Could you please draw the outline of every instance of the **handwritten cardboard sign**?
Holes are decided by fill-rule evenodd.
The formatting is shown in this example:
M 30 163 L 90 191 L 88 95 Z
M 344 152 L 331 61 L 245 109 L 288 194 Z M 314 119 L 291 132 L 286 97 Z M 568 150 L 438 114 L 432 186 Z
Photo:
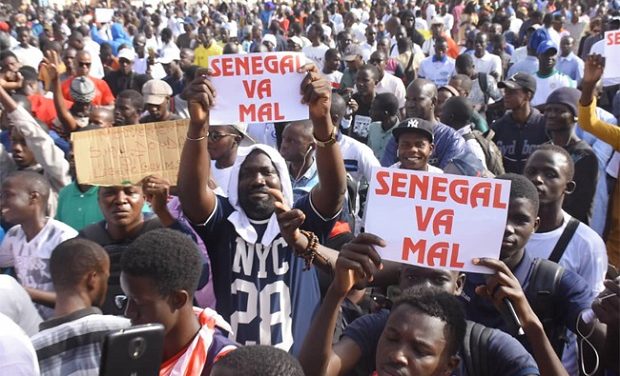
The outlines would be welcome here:
M 228 124 L 241 122 L 250 123 L 268 123 L 308 119 L 308 106 L 301 103 L 300 83 L 305 75 L 297 71 L 306 63 L 303 53 L 283 52 L 272 53 L 224 55 L 209 58 L 209 67 L 211 71 L 211 79 L 217 94 L 214 107 L 210 110 L 210 123 L 216 125 Z
M 100 129 L 91 131 L 75 132 L 71 134 L 73 143 L 78 182 L 82 184 L 101 185 L 119 185 L 138 182 L 148 175 L 153 174 L 169 180 L 172 184 L 176 184 L 181 152 L 186 136 L 188 124 L 188 120 L 170 121 Z
M 604 50 L 604 55 L 606 59 L 605 69 L 603 75 L 604 78 L 620 78 L 620 64 L 614 63 L 620 60 L 620 30 L 615 30 L 613 31 L 609 31 L 605 33 Z
M 507 216 L 510 181 L 388 168 L 374 168 L 369 190 L 366 217 L 366 231 L 382 237 L 387 243 L 387 247 L 378 249 L 384 259 L 426 267 L 485 273 L 490 273 L 487 268 L 476 266 L 471 263 L 473 257 L 490 257 L 498 260 Z

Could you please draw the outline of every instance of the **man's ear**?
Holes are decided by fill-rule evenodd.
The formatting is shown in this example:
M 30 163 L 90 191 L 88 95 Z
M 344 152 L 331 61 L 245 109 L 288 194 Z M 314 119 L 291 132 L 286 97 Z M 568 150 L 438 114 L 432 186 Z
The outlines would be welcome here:
M 535 221 L 534 230 L 533 232 L 536 232 L 540 225 L 540 217 L 537 216 Z
M 30 192 L 29 197 L 31 202 L 33 202 L 41 200 L 41 194 L 39 192 L 33 191 L 34 192 Z
M 97 288 L 97 284 L 98 276 L 96 271 L 91 271 L 84 277 L 86 281 L 86 285 L 89 291 L 91 291 Z
M 466 274 L 464 273 L 460 273 L 456 281 L 456 285 L 455 294 L 456 296 L 460 296 L 462 293 L 463 289 L 465 285 L 466 279 Z
M 191 301 L 191 300 L 190 296 L 188 292 L 184 290 L 176 290 L 172 292 L 171 293 L 169 299 L 170 299 L 170 303 L 174 309 L 180 309 L 188 303 L 186 302 Z
M 567 195 L 569 195 L 573 193 L 576 188 L 576 183 L 573 181 L 569 181 L 566 185 L 564 192 Z

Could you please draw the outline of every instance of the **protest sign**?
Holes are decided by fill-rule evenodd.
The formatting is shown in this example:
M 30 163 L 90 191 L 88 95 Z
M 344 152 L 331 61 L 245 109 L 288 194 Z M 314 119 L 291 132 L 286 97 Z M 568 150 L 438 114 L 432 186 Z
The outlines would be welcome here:
M 114 13 L 114 9 L 102 8 L 96 8 L 95 11 L 95 21 L 99 23 L 107 23 L 112 21 Z
M 620 64 L 616 64 L 615 62 L 620 60 L 620 30 L 615 30 L 613 31 L 609 31 L 605 33 L 604 46 L 604 54 L 606 61 L 605 69 L 603 74 L 603 78 L 620 78 Z
M 490 273 L 489 269 L 471 264 L 473 257 L 487 257 L 498 259 L 506 222 L 510 189 L 510 181 L 389 168 L 374 168 L 369 190 L 366 214 L 366 231 L 382 237 L 388 243 L 386 248 L 377 248 L 383 259 L 427 267 L 475 272 Z
M 181 152 L 186 136 L 188 124 L 188 120 L 170 121 L 100 129 L 89 131 L 75 132 L 71 134 L 73 144 L 77 176 L 79 184 L 104 185 L 119 185 L 138 182 L 148 175 L 156 175 L 169 180 L 172 185 L 176 184 Z
M 305 63 L 304 54 L 289 52 L 268 53 L 214 56 L 209 58 L 209 67 L 211 71 L 211 79 L 216 91 L 215 105 L 210 112 L 210 123 L 214 125 L 228 124 L 241 122 L 250 123 L 268 123 L 309 119 L 308 106 L 301 103 L 302 96 L 300 92 L 300 86 L 305 74 L 297 72 Z

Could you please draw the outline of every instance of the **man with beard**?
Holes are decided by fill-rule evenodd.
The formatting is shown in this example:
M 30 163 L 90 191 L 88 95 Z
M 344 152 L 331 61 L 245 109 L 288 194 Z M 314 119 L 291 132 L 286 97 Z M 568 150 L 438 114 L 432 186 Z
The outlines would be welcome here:
M 290 179 L 285 161 L 275 149 L 262 145 L 253 146 L 240 164 L 233 166 L 228 199 L 217 195 L 208 185 L 210 170 L 210 158 L 206 144 L 209 131 L 209 110 L 215 99 L 212 83 L 205 76 L 199 75 L 190 86 L 187 95 L 191 117 L 186 142 L 182 151 L 178 182 L 180 197 L 184 212 L 206 244 L 213 267 L 214 286 L 217 299 L 217 311 L 230 321 L 235 340 L 241 344 L 255 343 L 275 346 L 293 353 L 297 353 L 320 300 L 317 270 L 304 268 L 313 264 L 331 269 L 335 255 L 331 253 L 317 253 L 316 242 L 325 241 L 342 207 L 346 185 L 346 173 L 339 147 L 336 143 L 336 131 L 330 116 L 331 84 L 320 76 L 320 72 L 313 66 L 301 83 L 302 100 L 309 105 L 309 112 L 317 145 L 316 156 L 319 182 L 309 193 L 293 204 Z M 289 205 L 304 213 L 304 250 L 290 248 L 281 236 L 275 212 L 276 204 L 272 195 L 278 196 Z

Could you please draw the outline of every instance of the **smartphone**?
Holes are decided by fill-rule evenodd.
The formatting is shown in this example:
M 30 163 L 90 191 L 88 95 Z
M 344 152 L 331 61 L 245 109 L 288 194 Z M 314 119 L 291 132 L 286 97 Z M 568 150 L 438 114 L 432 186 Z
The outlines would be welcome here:
M 99 376 L 157 376 L 159 373 L 163 348 L 164 328 L 162 324 L 147 324 L 132 327 L 107 334 L 104 340 L 102 354 L 100 364 Z

